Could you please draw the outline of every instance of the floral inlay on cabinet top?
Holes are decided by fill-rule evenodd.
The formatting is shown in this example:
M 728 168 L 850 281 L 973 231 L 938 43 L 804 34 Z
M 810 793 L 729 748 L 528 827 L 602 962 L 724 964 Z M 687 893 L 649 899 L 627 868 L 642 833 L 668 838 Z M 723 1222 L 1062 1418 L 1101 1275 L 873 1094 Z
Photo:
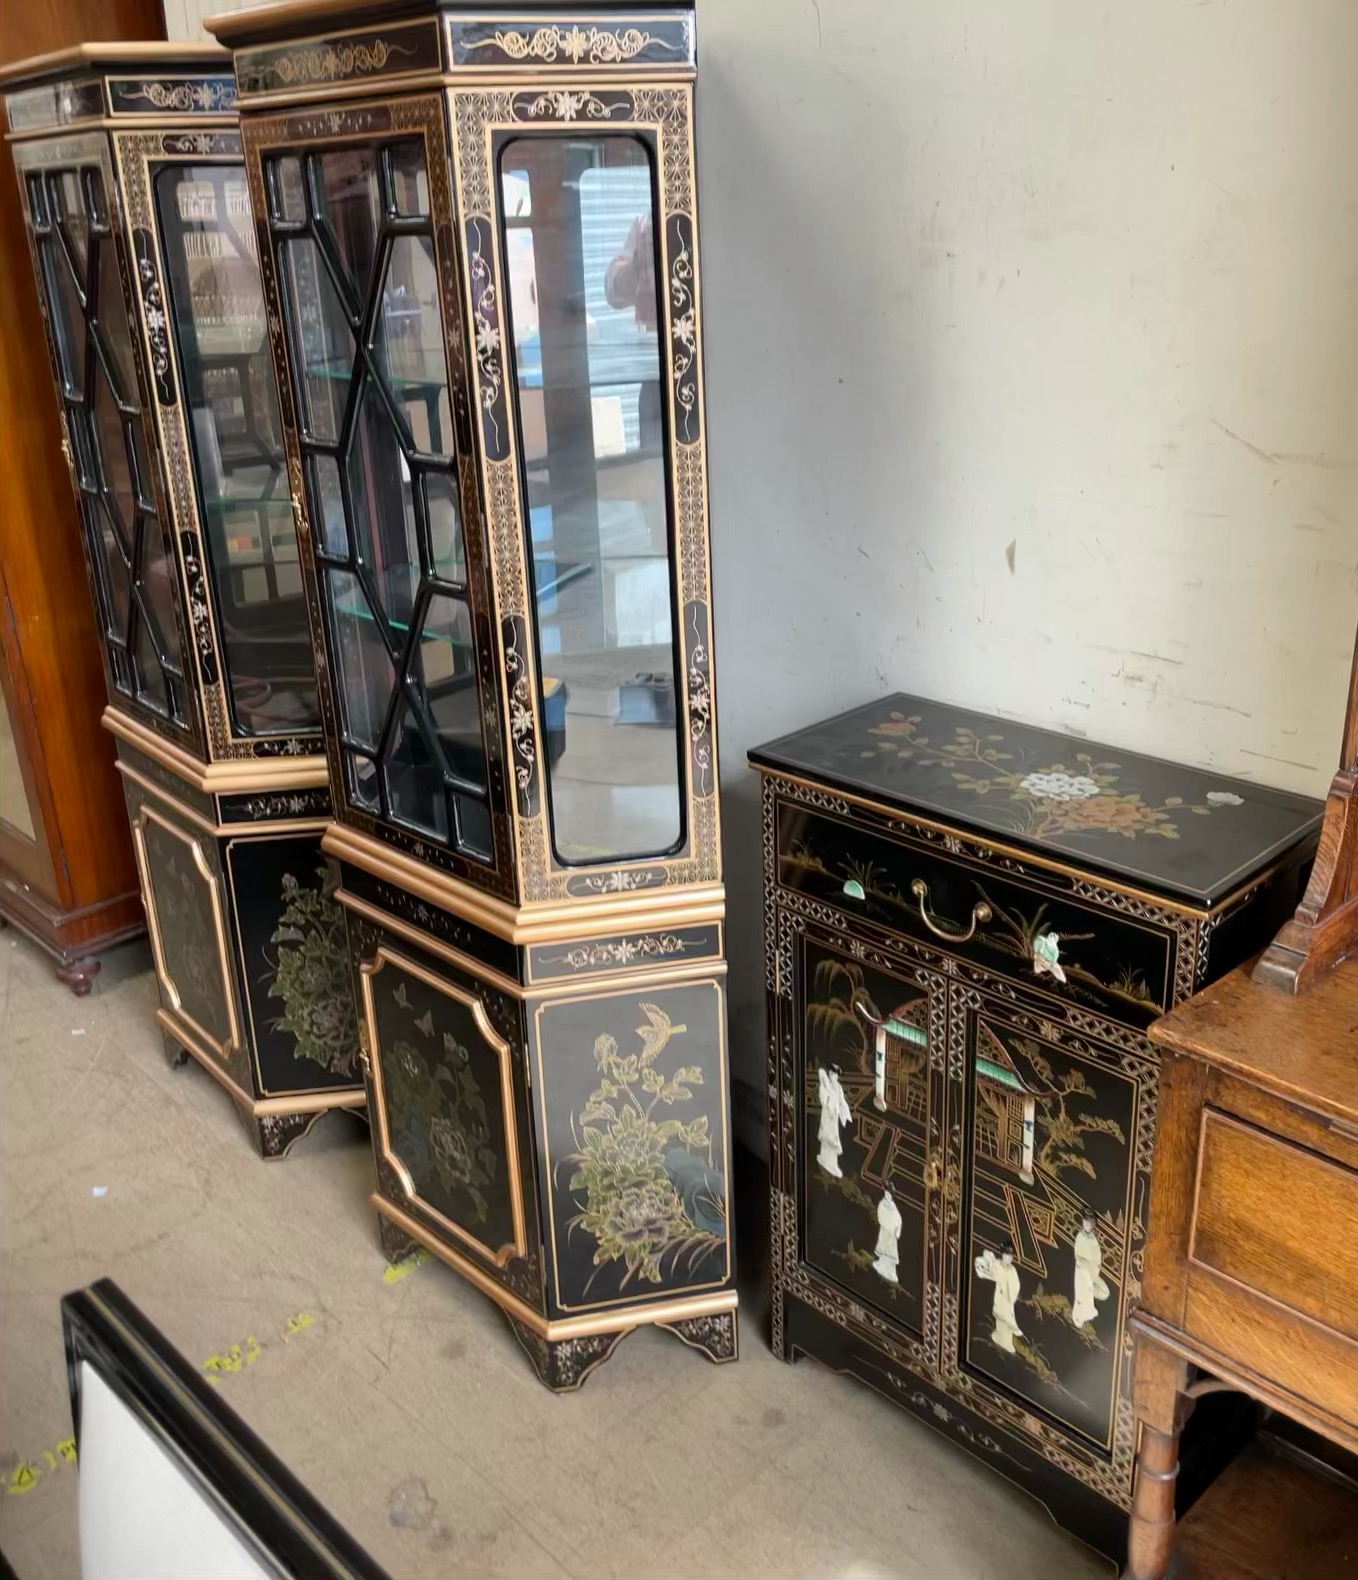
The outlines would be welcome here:
M 1274 854 L 1292 848 L 1318 826 L 1323 809 L 1319 801 L 1252 782 L 905 695 L 894 695 L 787 736 L 750 754 L 755 764 L 838 784 L 848 791 L 939 817 L 1023 845 L 1054 853 L 1200 904 L 1211 904 Z

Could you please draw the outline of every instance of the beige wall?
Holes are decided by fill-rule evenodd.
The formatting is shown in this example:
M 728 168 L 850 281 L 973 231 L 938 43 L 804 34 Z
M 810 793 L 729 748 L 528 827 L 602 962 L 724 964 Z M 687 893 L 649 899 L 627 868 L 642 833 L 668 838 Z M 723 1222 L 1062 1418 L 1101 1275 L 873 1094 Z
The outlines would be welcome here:
M 748 745 L 897 687 L 1293 788 L 1321 793 L 1337 762 L 1341 706 L 1358 613 L 1358 10 L 1354 0 L 1147 0 L 1123 5 L 1067 0 L 699 0 L 699 134 L 720 729 L 722 734 L 736 1072 L 763 1086 L 755 788 L 743 763 Z
M 719 688 L 731 917 L 733 1033 L 737 1074 L 762 1087 L 762 1020 L 755 787 L 743 761 L 750 744 L 897 687 L 1319 794 L 1333 770 L 1358 601 L 1358 12 L 1357 0 L 1137 0 L 699 0 L 699 145 Z

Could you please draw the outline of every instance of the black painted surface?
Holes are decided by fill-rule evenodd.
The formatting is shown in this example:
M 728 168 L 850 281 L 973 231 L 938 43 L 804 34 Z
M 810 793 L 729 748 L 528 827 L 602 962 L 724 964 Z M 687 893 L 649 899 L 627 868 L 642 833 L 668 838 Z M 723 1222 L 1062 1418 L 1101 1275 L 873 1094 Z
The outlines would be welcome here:
M 89 1365 L 166 1453 L 177 1470 L 270 1573 L 326 1580 L 385 1580 L 385 1574 L 202 1377 L 110 1279 L 64 1296 L 61 1306 L 69 1394 L 77 1447 L 81 1447 L 82 1362 Z
M 756 765 L 804 776 L 1116 876 L 1137 886 L 1204 905 L 1213 903 L 1319 827 L 1324 806 L 1311 798 L 897 693 L 757 748 L 749 756 Z
M 926 1159 L 930 1149 L 930 1113 L 937 1133 L 941 1092 L 931 1099 L 928 1047 L 893 1038 L 884 1069 L 883 1108 L 877 1108 L 874 1080 L 874 1032 L 855 1007 L 855 1000 L 880 1019 L 892 1018 L 928 1036 L 931 1019 L 941 1025 L 942 1005 L 928 1003 L 946 992 L 941 976 L 933 987 L 908 983 L 819 940 L 803 937 L 797 964 L 800 986 L 802 1056 L 801 1227 L 803 1259 L 816 1269 L 921 1339 L 925 1332 L 925 1288 L 929 1279 Z M 822 1116 L 820 1071 L 835 1072 L 853 1118 L 839 1130 L 843 1150 L 835 1158 L 838 1177 L 822 1164 L 819 1131 Z M 888 1189 L 902 1218 L 894 1284 L 874 1266 L 879 1204 Z
M 550 1210 L 552 1285 L 557 1307 L 566 1312 L 720 1287 L 733 1279 L 727 1211 L 728 1139 L 725 1120 L 724 997 L 719 982 L 705 981 L 549 1001 L 530 1008 L 540 1179 Z
M 516 1120 L 504 1103 L 500 1052 L 487 1039 L 468 1005 L 390 960 L 371 976 L 371 989 L 376 1036 L 373 1056 L 382 1094 L 386 1139 L 393 1153 L 412 1178 L 417 1195 L 493 1255 L 514 1242 L 513 1190 L 506 1139 Z
M 275 1096 L 357 1084 L 357 1059 L 358 1037 L 350 974 L 344 952 L 343 914 L 325 892 L 329 871 L 317 834 L 230 841 L 227 846 L 227 864 L 261 1095 Z
M 998 1006 L 968 1013 L 966 1038 L 965 1111 L 968 1116 L 968 1179 L 960 1260 L 964 1317 L 957 1360 L 963 1369 L 1000 1385 L 1004 1392 L 1104 1449 L 1110 1446 L 1115 1400 L 1123 1370 L 1121 1339 L 1127 1281 L 1138 1092 L 1136 1079 L 1120 1071 L 1115 1049 L 1097 1059 L 1010 1026 Z M 1021 1332 L 1008 1350 L 995 1340 L 994 1283 L 978 1274 L 976 1262 L 988 1252 L 998 1259 L 1012 1245 L 1020 1292 L 1014 1309 Z M 1076 1326 L 1075 1283 L 1075 1247 L 1085 1213 L 1095 1220 L 1090 1232 L 1100 1246 L 1103 1295 L 1093 1302 L 1096 1313 Z M 1014 1073 L 1029 1093 L 1035 1110 L 1033 1148 L 1026 1174 L 1018 1135 L 1006 1147 L 1005 1122 L 1025 1099 L 992 1078 L 999 1069 Z
M 875 829 L 849 818 L 783 802 L 777 816 L 777 871 L 780 887 L 802 893 L 932 947 L 941 946 L 985 968 L 1110 1017 L 1145 1028 L 1172 1004 L 1175 940 L 1165 923 L 1124 915 L 1094 901 L 1076 898 L 1039 868 L 1018 876 L 960 854 L 921 848 L 906 824 Z M 992 914 L 969 939 L 939 939 L 922 914 L 921 899 L 935 924 L 956 933 L 966 932 L 976 906 L 989 905 Z M 1040 967 L 1033 950 L 1036 938 L 1055 934 L 1060 977 Z M 911 890 L 916 881 L 927 885 L 923 897 Z
M 341 863 L 344 890 L 442 942 L 472 957 L 504 975 L 517 978 L 519 970 L 519 951 L 515 945 L 468 922 L 449 911 L 348 863 Z
M 1120 1508 L 1056 1468 L 1017 1437 L 977 1415 L 948 1394 L 904 1368 L 897 1368 L 877 1349 L 794 1298 L 788 1298 L 786 1340 L 789 1355 L 806 1354 L 855 1377 L 921 1418 L 997 1472 L 1039 1500 L 1057 1523 L 1100 1552 L 1121 1563 L 1126 1557 L 1127 1516 Z M 1014 1574 L 1027 1574 L 1021 1555 L 1015 1558 Z

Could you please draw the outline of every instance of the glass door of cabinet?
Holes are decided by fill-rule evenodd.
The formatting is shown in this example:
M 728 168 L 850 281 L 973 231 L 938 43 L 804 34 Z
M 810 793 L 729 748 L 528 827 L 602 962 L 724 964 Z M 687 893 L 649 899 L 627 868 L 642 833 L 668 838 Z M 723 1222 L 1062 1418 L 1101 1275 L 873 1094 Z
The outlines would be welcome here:
M 156 507 L 145 415 L 140 404 L 131 333 L 102 171 L 97 165 L 86 165 L 28 173 L 27 192 L 44 294 L 56 344 L 58 379 L 95 580 L 98 611 L 114 690 L 180 728 L 191 729 L 181 647 L 180 593 L 169 532 Z
M 163 167 L 154 179 L 156 213 L 167 270 L 168 314 L 178 350 L 185 415 L 227 676 L 233 733 L 246 737 L 313 732 L 319 728 L 316 681 L 257 262 L 255 236 L 243 166 L 208 163 Z
M 676 597 L 668 498 L 654 172 L 649 147 L 633 134 L 517 136 L 500 148 L 498 170 L 521 454 L 535 598 L 538 675 L 547 741 L 548 798 L 554 855 L 564 864 L 663 856 L 683 844 L 681 667 L 676 656 Z
M 345 769 L 348 804 L 483 862 L 493 857 L 487 761 L 460 509 L 454 437 L 423 139 L 405 137 L 377 146 L 324 148 L 273 158 L 266 165 L 270 225 L 290 343 L 290 360 Z

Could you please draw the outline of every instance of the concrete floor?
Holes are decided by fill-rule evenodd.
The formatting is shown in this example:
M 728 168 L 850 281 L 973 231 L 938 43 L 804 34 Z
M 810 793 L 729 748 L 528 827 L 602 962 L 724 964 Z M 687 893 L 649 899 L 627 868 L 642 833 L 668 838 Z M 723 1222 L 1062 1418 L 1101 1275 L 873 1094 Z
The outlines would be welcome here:
M 371 1153 L 355 1120 L 331 1116 L 283 1162 L 262 1164 L 251 1151 L 224 1094 L 198 1066 L 170 1070 L 151 1017 L 156 995 L 144 945 L 109 954 L 93 994 L 82 1002 L 57 983 L 44 956 L 10 930 L 0 936 L 0 1296 L 1 1546 L 23 1580 L 77 1575 L 76 1472 L 55 1450 L 71 1430 L 58 1312 L 60 1294 L 109 1274 L 188 1357 L 211 1365 L 222 1394 L 394 1577 L 475 1575 L 817 1575 L 1073 1580 L 1110 1571 L 1051 1524 L 1037 1504 L 873 1393 L 808 1361 L 786 1368 L 767 1349 L 757 1287 L 747 1294 L 742 1359 L 719 1369 L 659 1331 L 635 1333 L 578 1394 L 555 1398 L 540 1387 L 495 1307 L 435 1261 L 390 1278 L 367 1204 Z M 23 1463 L 41 1473 L 24 1491 Z

